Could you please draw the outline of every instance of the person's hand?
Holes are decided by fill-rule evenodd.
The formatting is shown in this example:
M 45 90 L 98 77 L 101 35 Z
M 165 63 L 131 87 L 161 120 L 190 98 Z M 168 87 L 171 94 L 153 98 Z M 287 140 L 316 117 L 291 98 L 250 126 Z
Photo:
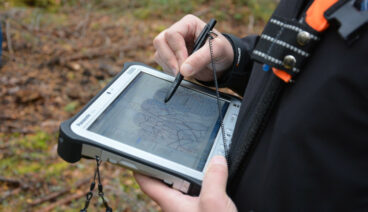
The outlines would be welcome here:
M 210 51 L 208 42 L 200 49 L 188 57 L 188 54 L 192 52 L 195 40 L 203 29 L 206 23 L 194 15 L 187 15 L 167 29 L 162 32 L 154 39 L 153 43 L 156 50 L 155 55 L 155 61 L 162 66 L 164 72 L 174 74 L 176 75 L 179 71 L 184 77 L 188 77 L 192 76 L 199 80 L 205 81 L 209 81 L 213 80 L 213 74 L 210 62 Z M 221 33 L 216 30 L 212 30 L 218 35 L 213 41 L 213 53 L 216 71 L 218 76 L 220 77 L 222 73 L 232 65 L 234 57 L 233 49 L 230 43 Z
M 143 192 L 145 193 L 158 203 L 163 210 L 167 212 L 236 212 L 237 210 L 233 202 L 226 193 L 226 188 L 228 173 L 226 161 L 224 157 L 220 156 L 214 156 L 212 159 L 205 174 L 200 195 L 196 197 L 185 195 L 178 191 L 171 188 L 159 181 L 155 179 L 136 173 L 134 175 Z

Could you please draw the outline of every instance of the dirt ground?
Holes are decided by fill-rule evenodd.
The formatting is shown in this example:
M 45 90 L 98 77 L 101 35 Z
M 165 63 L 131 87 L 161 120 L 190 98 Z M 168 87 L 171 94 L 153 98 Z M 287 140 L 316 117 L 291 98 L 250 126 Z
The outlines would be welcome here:
M 262 11 L 255 15 L 249 5 L 230 0 L 196 3 L 192 1 L 175 1 L 171 4 L 166 1 L 155 4 L 142 5 L 131 1 L 75 1 L 69 4 L 59 4 L 57 8 L 16 7 L 12 4 L 0 3 L 0 16 L 4 40 L 2 44 L 3 54 L 0 72 L 0 211 L 76 211 L 83 207 L 95 165 L 94 161 L 84 160 L 74 164 L 68 164 L 58 157 L 56 150 L 59 124 L 77 112 L 122 69 L 125 62 L 138 61 L 159 69 L 153 58 L 154 50 L 152 41 L 155 36 L 187 13 L 193 13 L 206 21 L 215 16 L 219 21 L 216 27 L 220 31 L 242 36 L 252 33 L 259 33 L 264 25 L 264 18 L 270 13 Z M 101 168 L 106 199 L 115 211 L 160 211 L 159 207 L 141 192 L 130 171 L 104 162 Z M 98 200 L 95 194 L 90 206 L 90 211 L 103 211 L 102 201 Z M 186 4 L 185 8 L 178 4 Z

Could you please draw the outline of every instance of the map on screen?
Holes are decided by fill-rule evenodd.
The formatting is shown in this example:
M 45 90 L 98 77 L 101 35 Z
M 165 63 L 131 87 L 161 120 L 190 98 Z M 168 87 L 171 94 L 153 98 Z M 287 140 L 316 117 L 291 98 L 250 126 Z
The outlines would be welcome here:
M 134 80 L 95 121 L 88 129 L 93 132 L 126 144 L 200 171 L 204 168 L 209 153 L 220 126 L 218 112 L 217 100 L 214 98 L 187 88 L 180 86 L 175 94 L 168 103 L 164 103 L 164 98 L 171 83 L 162 79 L 141 72 Z M 227 102 L 221 100 L 222 113 L 224 114 L 228 106 Z

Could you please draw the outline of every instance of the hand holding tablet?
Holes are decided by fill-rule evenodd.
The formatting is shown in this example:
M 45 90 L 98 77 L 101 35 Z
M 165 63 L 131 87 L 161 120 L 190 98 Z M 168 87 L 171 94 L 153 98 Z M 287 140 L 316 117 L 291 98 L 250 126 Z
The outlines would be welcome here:
M 61 125 L 58 149 L 59 155 L 68 162 L 76 162 L 82 157 L 93 157 L 98 156 L 103 160 L 122 165 L 134 170 L 162 180 L 177 190 L 194 195 L 199 193 L 200 188 L 206 166 L 214 155 L 224 155 L 218 108 L 214 91 L 204 87 L 185 81 L 180 86 L 170 102 L 165 104 L 163 100 L 167 90 L 174 78 L 168 75 L 143 65 L 135 63 L 126 65 L 124 69 L 111 83 L 86 105 L 84 109 L 74 117 Z M 226 128 L 226 135 L 230 141 L 241 102 L 237 98 L 227 95 L 221 95 L 221 110 Z

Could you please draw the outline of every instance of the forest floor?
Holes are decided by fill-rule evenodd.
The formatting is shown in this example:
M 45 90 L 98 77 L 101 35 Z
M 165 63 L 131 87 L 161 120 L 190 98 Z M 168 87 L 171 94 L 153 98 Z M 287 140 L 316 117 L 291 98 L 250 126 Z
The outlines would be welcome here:
M 77 112 L 122 69 L 124 63 L 134 61 L 142 62 L 159 69 L 153 59 L 154 49 L 152 43 L 153 38 L 160 32 L 188 13 L 194 14 L 205 20 L 215 17 L 219 21 L 216 27 L 220 31 L 242 36 L 252 33 L 259 33 L 271 11 L 273 5 L 241 4 L 242 1 L 160 1 L 127 1 L 108 0 L 106 1 L 75 1 L 69 4 L 60 4 L 57 8 L 45 9 L 33 7 L 16 7 L 12 4 L 0 3 L 0 16 L 4 40 L 2 44 L 3 54 L 0 72 L 0 211 L 77 211 L 83 208 L 86 193 L 89 189 L 95 166 L 95 161 L 82 159 L 79 163 L 70 164 L 59 158 L 56 151 L 59 124 Z M 101 167 L 105 196 L 115 211 L 160 211 L 159 207 L 141 192 L 133 177 L 131 171 L 108 163 L 103 163 Z M 102 203 L 95 195 L 90 205 L 91 211 L 103 211 Z

